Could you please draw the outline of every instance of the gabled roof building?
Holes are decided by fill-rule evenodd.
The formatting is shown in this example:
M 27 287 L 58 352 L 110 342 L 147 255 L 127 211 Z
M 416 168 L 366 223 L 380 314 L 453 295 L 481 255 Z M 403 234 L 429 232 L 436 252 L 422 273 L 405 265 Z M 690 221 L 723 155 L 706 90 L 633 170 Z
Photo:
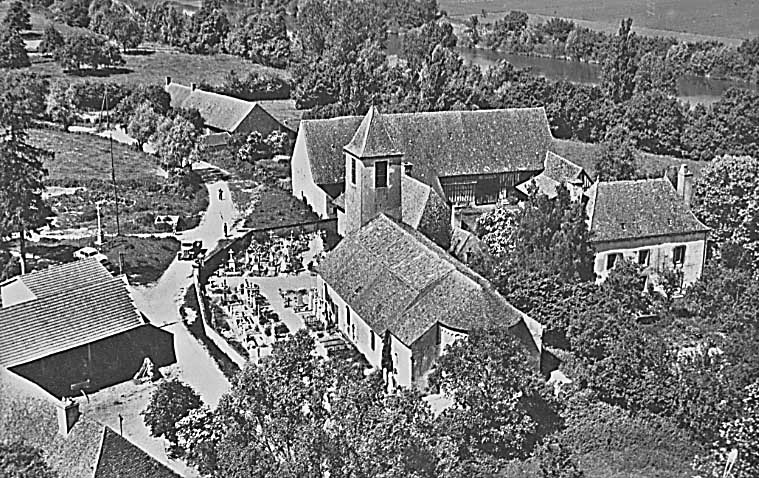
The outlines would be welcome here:
M 114 278 L 96 258 L 87 258 L 13 278 L 0 285 L 0 367 L 8 368 L 33 381 L 58 397 L 79 393 L 79 389 L 92 390 L 131 378 L 139 369 L 144 359 L 148 357 L 159 367 L 175 362 L 172 334 L 155 327 L 136 309 L 126 285 L 121 278 Z
M 668 269 L 681 271 L 683 284 L 690 284 L 700 277 L 704 265 L 709 228 L 698 220 L 688 206 L 688 196 L 690 177 L 686 167 L 682 167 L 678 175 L 678 191 L 667 178 L 626 181 L 596 182 L 586 193 L 586 209 L 592 244 L 596 252 L 595 271 L 600 280 L 604 279 L 617 262 L 624 257 L 647 267 L 653 272 L 661 272 Z
M 537 366 L 542 352 L 542 326 L 508 303 L 487 280 L 477 274 L 418 231 L 384 214 L 379 214 L 362 227 L 346 236 L 325 258 L 318 266 L 318 290 L 327 322 L 336 325 L 374 367 L 385 369 L 391 383 L 397 386 L 425 385 L 427 373 L 447 345 L 467 334 L 474 327 L 500 326 L 508 328 L 524 345 Z
M 529 195 L 530 189 L 534 187 L 540 193 L 545 195 L 550 198 L 555 198 L 557 195 L 557 189 L 560 184 L 567 188 L 572 199 L 577 200 L 582 196 L 584 190 L 586 190 L 592 185 L 592 180 L 585 170 L 580 166 L 550 151 L 547 151 L 544 163 L 544 169 L 540 174 L 517 186 L 517 189 L 526 196 Z

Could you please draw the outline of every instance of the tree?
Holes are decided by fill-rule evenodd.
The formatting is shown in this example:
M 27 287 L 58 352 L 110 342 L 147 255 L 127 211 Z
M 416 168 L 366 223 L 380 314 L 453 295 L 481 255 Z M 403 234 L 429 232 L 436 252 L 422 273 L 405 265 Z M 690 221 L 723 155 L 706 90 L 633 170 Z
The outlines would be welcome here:
M 73 104 L 73 93 L 68 82 L 58 79 L 51 84 L 49 92 L 46 98 L 46 108 L 45 113 L 50 120 L 61 124 L 66 131 L 77 118 L 76 109 Z
M 28 67 L 31 63 L 27 55 L 24 42 L 17 30 L 9 29 L 0 33 L 0 68 L 7 68 L 14 69 Z
M 137 140 L 137 147 L 141 152 L 144 145 L 156 131 L 161 120 L 163 118 L 155 112 L 149 103 L 143 103 L 135 109 L 127 126 L 127 133 Z
M 76 33 L 67 39 L 63 47 L 59 48 L 55 54 L 56 61 L 66 70 L 80 71 L 86 66 L 92 69 L 98 69 L 101 67 L 107 67 L 119 65 L 124 63 L 123 59 L 116 48 L 111 45 L 100 37 L 85 33 Z
M 199 133 L 195 126 L 186 119 L 181 116 L 176 116 L 173 120 L 166 118 L 159 126 L 153 137 L 157 153 L 161 160 L 162 166 L 171 174 L 176 170 L 181 168 L 191 166 L 194 154 L 198 147 L 198 140 Z
M 143 38 L 143 30 L 140 24 L 125 7 L 116 4 L 112 4 L 107 7 L 97 10 L 92 16 L 90 24 L 90 29 L 105 36 L 121 45 L 124 52 L 130 49 L 136 48 L 141 42 Z
M 168 116 L 171 110 L 171 97 L 160 85 L 147 85 L 141 84 L 131 90 L 128 95 L 121 99 L 116 106 L 113 112 L 113 117 L 126 124 L 132 117 L 136 109 L 141 105 L 148 104 L 152 110 L 160 116 Z M 203 126 L 202 117 L 199 123 L 192 122 L 200 130 Z
M 177 443 L 177 429 L 176 424 L 182 419 L 188 416 L 191 411 L 198 409 L 202 406 L 202 401 L 199 395 L 189 386 L 175 379 L 162 381 L 152 392 L 147 406 L 141 413 L 145 423 L 149 427 L 151 436 L 164 438 L 174 447 Z
M 623 124 L 630 132 L 631 139 L 640 150 L 662 155 L 682 156 L 682 148 L 681 137 L 685 128 L 686 116 L 684 108 L 676 97 L 670 96 L 657 89 L 649 89 L 635 94 L 626 104 L 623 120 Z
M 553 413 L 542 395 L 544 386 L 538 373 L 529 362 L 523 345 L 504 327 L 496 327 L 486 330 L 471 330 L 466 340 L 460 340 L 448 345 L 429 378 L 431 386 L 438 388 L 453 401 L 453 405 L 442 413 L 437 421 L 437 434 L 451 439 L 456 457 L 478 467 L 484 472 L 497 469 L 499 464 L 514 458 L 526 456 L 540 429 L 548 425 L 539 416 L 550 417 Z
M 629 18 L 623 20 L 617 34 L 612 40 L 601 70 L 601 81 L 602 87 L 607 97 L 616 103 L 620 103 L 632 97 L 635 85 L 635 77 L 637 70 L 637 38 L 631 30 L 633 20 Z
M 230 23 L 221 5 L 220 0 L 204 0 L 200 9 L 193 15 L 191 20 L 185 29 L 182 44 L 185 51 L 192 53 L 209 54 L 222 52 L 230 29 Z
M 147 13 L 146 18 L 146 22 L 145 33 L 150 39 L 159 41 L 172 46 L 180 46 L 186 26 L 186 17 L 173 6 L 169 3 L 165 1 L 155 2 Z
M 634 179 L 637 174 L 636 170 L 637 154 L 630 132 L 627 128 L 616 126 L 607 133 L 604 138 L 598 160 L 595 165 L 595 171 L 597 176 L 600 181 L 609 181 Z
M 677 93 L 677 80 L 681 71 L 678 67 L 664 57 L 658 55 L 654 52 L 648 52 L 641 57 L 634 77 L 635 89 L 636 94 L 646 93 L 652 90 L 659 90 L 667 96 L 675 96 Z
M 66 43 L 63 37 L 53 24 L 47 24 L 43 33 L 39 48 L 39 52 L 45 54 L 56 54 L 54 53 Z
M 548 442 L 540 447 L 537 454 L 542 478 L 584 478 L 584 474 L 578 467 L 573 459 L 571 451 L 565 446 L 560 443 Z
M 31 23 L 29 11 L 20 0 L 15 0 L 10 3 L 9 8 L 2 22 L 2 27 L 15 32 L 19 33 L 23 30 L 27 30 L 31 29 Z
M 757 222 L 759 211 L 759 192 L 756 182 L 759 177 L 759 160 L 749 157 L 740 157 L 724 156 L 704 167 L 694 184 L 693 191 L 692 208 L 697 217 L 711 228 L 710 239 L 718 246 L 718 251 L 724 249 L 726 245 L 733 244 L 743 249 L 747 254 L 746 258 L 750 264 L 759 265 L 759 228 Z
M 55 478 L 59 475 L 52 470 L 46 462 L 41 450 L 23 442 L 18 441 L 16 442 L 0 442 L 0 476 L 7 478 Z
M 230 32 L 227 41 L 227 50 L 232 54 L 247 58 L 261 64 L 281 68 L 285 67 L 288 63 L 290 55 L 290 41 L 288 37 L 284 16 L 279 14 L 263 13 L 253 13 L 243 16 Z
M 89 8 L 90 3 L 89 0 L 60 0 L 60 3 L 55 3 L 53 9 L 57 12 L 57 16 L 69 26 L 86 28 L 90 23 Z
M 496 208 L 486 212 L 478 217 L 477 221 L 476 234 L 488 247 L 490 253 L 496 256 L 502 256 L 513 253 L 516 243 L 514 238 L 515 232 L 518 227 L 521 214 L 517 208 L 502 206 Z
M 45 107 L 45 99 L 48 89 L 48 81 L 34 73 L 10 70 L 4 72 L 0 70 L 0 130 L 4 130 L 12 135 L 29 127 L 34 119 L 39 119 L 44 115 Z
M 412 71 L 418 71 L 421 66 L 430 57 L 437 46 L 440 45 L 445 48 L 455 48 L 457 39 L 453 32 L 452 26 L 448 23 L 442 23 L 432 22 L 422 26 L 418 29 L 407 32 L 402 39 L 401 52 L 400 56 L 406 60 Z

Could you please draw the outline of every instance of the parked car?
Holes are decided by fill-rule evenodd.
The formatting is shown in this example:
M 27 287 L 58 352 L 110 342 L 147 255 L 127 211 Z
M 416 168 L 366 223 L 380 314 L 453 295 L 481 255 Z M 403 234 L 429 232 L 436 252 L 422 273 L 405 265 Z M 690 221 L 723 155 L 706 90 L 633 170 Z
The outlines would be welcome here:
M 182 242 L 178 254 L 178 260 L 194 260 L 205 252 L 202 246 L 202 241 L 198 240 L 193 242 Z
M 101 253 L 94 247 L 87 246 L 77 250 L 73 253 L 73 257 L 78 260 L 80 260 L 92 257 L 96 258 L 110 273 L 115 273 L 115 269 L 110 261 L 106 255 Z

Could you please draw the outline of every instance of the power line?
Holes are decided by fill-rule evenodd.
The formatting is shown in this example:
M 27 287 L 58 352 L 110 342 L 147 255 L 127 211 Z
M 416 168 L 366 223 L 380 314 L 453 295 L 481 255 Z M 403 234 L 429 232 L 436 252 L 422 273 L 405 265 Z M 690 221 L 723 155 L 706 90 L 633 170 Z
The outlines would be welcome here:
M 107 83 L 104 88 L 104 92 L 103 103 L 101 111 L 105 110 L 106 112 L 107 127 L 109 132 L 109 143 L 111 167 L 111 175 L 115 205 L 116 230 L 117 228 L 116 237 L 120 236 L 119 203 L 118 191 L 117 187 L 115 171 L 115 166 L 113 152 L 113 141 L 110 120 L 110 110 L 106 110 L 105 109 L 107 98 Z

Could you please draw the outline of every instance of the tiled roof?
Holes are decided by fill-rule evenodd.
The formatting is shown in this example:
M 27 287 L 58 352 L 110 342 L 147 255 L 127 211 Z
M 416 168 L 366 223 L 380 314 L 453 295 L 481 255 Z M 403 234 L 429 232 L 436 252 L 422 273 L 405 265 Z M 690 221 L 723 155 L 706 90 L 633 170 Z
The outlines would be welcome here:
M 36 298 L 41 299 L 53 295 L 57 295 L 73 289 L 77 289 L 90 284 L 106 282 L 114 278 L 109 271 L 95 258 L 89 258 L 58 265 L 51 266 L 46 269 L 15 277 L 10 281 L 19 280 L 33 293 Z
M 0 308 L 0 366 L 11 367 L 100 340 L 136 328 L 144 323 L 121 279 L 110 277 L 106 280 L 86 284 L 76 288 L 72 287 L 34 300 Z
M 582 182 L 587 175 L 582 167 L 548 150 L 545 159 L 543 172 L 517 186 L 517 189 L 525 194 L 529 194 L 529 190 L 532 184 L 537 188 L 539 192 L 551 198 L 557 197 L 557 188 L 560 184 L 564 184 L 578 181 Z
M 171 98 L 171 106 L 198 110 L 207 126 L 223 131 L 234 133 L 238 127 L 256 107 L 256 103 L 243 100 L 228 96 L 196 89 L 192 89 L 182 85 L 171 83 L 165 87 Z
M 382 115 L 378 111 L 376 107 L 372 106 L 364 117 L 351 140 L 344 148 L 348 152 L 359 158 L 371 158 L 389 156 L 396 156 L 402 153 L 398 149 L 389 135 L 384 123 Z
M 383 114 L 382 120 L 394 144 L 404 155 L 404 161 L 412 163 L 413 169 L 411 175 L 432 186 L 436 177 L 517 171 L 537 171 L 543 169 L 544 158 L 552 140 L 544 108 L 521 108 L 514 109 L 432 112 L 404 114 Z M 315 184 L 332 184 L 344 182 L 345 166 L 343 147 L 350 142 L 364 118 L 354 116 L 320 120 L 302 120 L 299 134 L 303 134 Z
M 442 248 L 446 249 L 450 246 L 451 234 L 450 222 L 451 216 L 451 210 L 445 200 L 429 186 L 403 173 L 401 190 L 402 198 L 402 222 L 422 233 Z
M 586 208 L 590 222 L 591 242 L 599 242 L 672 235 L 698 232 L 705 232 L 710 229 L 699 221 L 679 196 L 669 180 L 664 178 L 630 181 L 599 182 L 593 185 L 586 194 L 589 199 Z
M 356 232 L 344 238 L 325 258 L 318 266 L 318 273 L 367 323 L 376 333 L 381 334 L 388 330 L 409 346 L 437 322 L 456 329 L 467 330 L 477 325 L 500 324 L 510 327 L 523 320 L 524 315 L 510 304 L 483 278 L 455 259 L 419 232 L 400 224 L 381 214 Z
M 258 105 L 261 107 L 281 124 L 296 133 L 298 130 L 301 119 L 304 113 L 304 110 L 298 110 L 295 105 L 295 101 L 291 99 L 282 99 L 278 100 L 261 100 L 257 101 Z
M 36 385 L 0 367 L 0 441 L 22 441 L 42 450 L 47 463 L 59 478 L 97 478 L 106 476 L 120 478 L 172 478 L 178 476 L 164 467 L 144 452 L 102 424 L 84 414 L 77 421 L 67 436 L 59 435 L 56 406 L 53 398 Z M 121 471 L 115 472 L 114 463 L 120 463 Z M 101 473 L 100 466 L 106 466 Z
M 142 450 L 109 428 L 104 427 L 100 456 L 94 478 L 174 478 L 179 476 L 167 467 L 153 459 Z

